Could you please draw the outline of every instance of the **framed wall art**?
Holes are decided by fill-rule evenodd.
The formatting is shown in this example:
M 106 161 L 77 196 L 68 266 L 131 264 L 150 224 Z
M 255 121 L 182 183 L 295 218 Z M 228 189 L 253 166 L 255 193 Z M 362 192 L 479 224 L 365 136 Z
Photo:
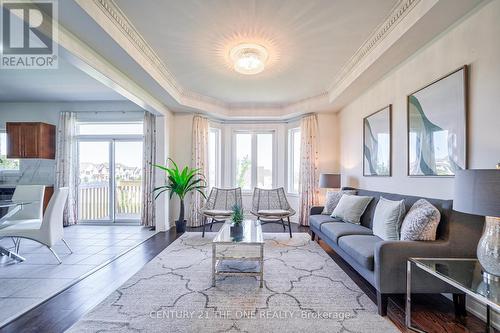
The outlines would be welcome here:
M 407 128 L 408 142 L 408 175 L 433 177 L 440 176 L 454 176 L 456 170 L 467 168 L 467 158 L 466 154 L 467 142 L 467 65 L 435 81 L 421 89 L 407 96 L 407 114 L 408 124 Z
M 363 176 L 391 176 L 391 150 L 392 144 L 391 121 L 392 106 L 388 104 L 388 106 L 368 116 L 363 119 Z

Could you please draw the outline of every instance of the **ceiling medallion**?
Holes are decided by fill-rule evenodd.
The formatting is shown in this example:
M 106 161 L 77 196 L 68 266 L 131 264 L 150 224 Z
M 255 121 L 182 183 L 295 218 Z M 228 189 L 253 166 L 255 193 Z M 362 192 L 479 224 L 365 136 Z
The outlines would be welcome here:
M 247 75 L 252 75 L 257 74 L 263 71 L 267 62 L 269 55 L 267 49 L 261 45 L 257 44 L 249 43 L 244 43 L 238 45 L 234 47 L 230 50 L 229 57 L 232 61 L 234 70 L 239 73 Z

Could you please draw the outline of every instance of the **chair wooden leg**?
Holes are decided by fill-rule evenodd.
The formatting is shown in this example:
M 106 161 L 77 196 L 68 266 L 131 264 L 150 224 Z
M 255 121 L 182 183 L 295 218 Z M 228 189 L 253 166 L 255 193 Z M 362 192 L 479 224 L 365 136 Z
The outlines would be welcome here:
M 281 219 L 281 222 L 283 227 L 284 233 L 286 230 L 286 228 L 285 223 L 283 219 Z
M 212 231 L 212 229 L 214 222 L 214 218 L 212 218 L 211 221 L 210 227 L 210 231 Z
M 315 232 L 311 230 L 311 240 L 314 241 L 316 236 Z
M 203 239 L 205 235 L 205 231 L 207 218 L 208 217 L 204 216 L 203 221 L 203 228 L 202 233 L 202 237 Z
M 291 226 L 290 217 L 287 217 L 288 223 L 289 233 L 291 239 L 292 237 L 292 231 Z

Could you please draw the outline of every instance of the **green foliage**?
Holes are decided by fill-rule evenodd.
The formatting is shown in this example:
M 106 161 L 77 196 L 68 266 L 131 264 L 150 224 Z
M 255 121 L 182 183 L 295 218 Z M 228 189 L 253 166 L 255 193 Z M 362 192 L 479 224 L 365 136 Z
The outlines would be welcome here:
M 155 199 L 164 192 L 169 191 L 170 193 L 170 200 L 176 193 L 182 202 L 187 194 L 192 191 L 198 191 L 205 199 L 207 195 L 202 191 L 207 187 L 206 183 L 205 176 L 199 172 L 199 169 L 194 169 L 187 166 L 181 170 L 173 160 L 169 158 L 169 161 L 172 163 L 173 167 L 169 167 L 155 164 L 154 167 L 161 169 L 167 173 L 168 181 L 166 185 L 155 188 L 153 192 L 156 192 Z
M 233 210 L 231 217 L 232 220 L 235 225 L 238 225 L 242 223 L 244 219 L 244 212 L 243 208 L 238 205 L 234 205 L 232 208 L 232 212 Z
M 0 170 L 19 170 L 19 160 L 13 159 L 8 159 L 4 157 L 6 156 L 0 156 Z
M 239 172 L 237 176 L 236 182 L 239 188 L 240 187 L 244 187 L 245 180 L 245 176 L 249 169 L 251 165 L 251 162 L 248 155 L 247 155 L 240 161 L 238 162 L 239 166 L 238 170 Z

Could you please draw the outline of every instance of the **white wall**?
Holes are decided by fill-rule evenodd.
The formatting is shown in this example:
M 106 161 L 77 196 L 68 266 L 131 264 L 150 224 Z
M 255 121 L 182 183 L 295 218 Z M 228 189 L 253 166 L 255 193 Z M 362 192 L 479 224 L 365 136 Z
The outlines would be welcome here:
M 485 4 L 460 21 L 423 48 L 412 57 L 397 67 L 362 95 L 340 111 L 339 117 L 340 127 L 340 140 L 343 183 L 360 188 L 449 199 L 453 197 L 453 178 L 407 178 L 406 109 L 406 96 L 416 90 L 465 64 L 469 65 L 469 109 L 468 168 L 493 168 L 500 160 L 500 142 L 498 135 L 500 124 L 500 1 L 492 1 Z M 389 104 L 393 104 L 393 177 L 362 177 L 362 119 L 369 114 Z M 484 319 L 484 308 L 472 300 L 468 299 L 468 309 Z
M 214 123 L 213 126 L 221 128 L 222 141 L 223 145 L 222 150 L 222 187 L 232 187 L 231 135 L 234 129 L 272 129 L 276 130 L 277 149 L 276 156 L 277 160 L 276 181 L 276 186 L 284 186 L 286 189 L 286 178 L 287 134 L 288 128 L 299 127 L 299 121 L 274 123 L 259 123 L 257 119 L 254 123 L 235 124 L 231 123 L 221 124 Z M 319 164 L 320 172 L 338 172 L 340 168 L 339 157 L 338 133 L 337 114 L 330 114 L 323 113 L 318 114 L 319 130 Z M 191 165 L 191 145 L 192 141 L 191 134 L 193 114 L 186 114 L 176 113 L 174 117 L 171 141 L 171 157 L 180 165 Z M 171 200 L 170 209 L 170 214 L 171 224 L 178 216 L 179 204 L 179 200 L 176 198 Z M 289 194 L 288 198 L 292 207 L 298 211 L 298 196 Z M 244 207 L 248 210 L 251 205 L 251 194 L 243 194 Z M 186 210 L 189 206 L 189 199 L 186 202 Z M 291 219 L 296 223 L 297 215 Z
M 500 142 L 497 137 L 500 126 L 500 41 L 500 1 L 493 1 L 481 7 L 456 24 L 390 73 L 353 102 L 341 110 L 339 115 L 341 135 L 340 139 L 342 170 L 344 184 L 376 190 L 410 194 L 449 199 L 453 194 L 453 178 L 407 178 L 406 109 L 406 96 L 436 79 L 466 64 L 470 66 L 469 99 L 469 139 L 468 162 L 470 168 L 493 168 L 500 160 Z M 393 176 L 389 178 L 362 177 L 362 118 L 389 104 L 393 104 Z

